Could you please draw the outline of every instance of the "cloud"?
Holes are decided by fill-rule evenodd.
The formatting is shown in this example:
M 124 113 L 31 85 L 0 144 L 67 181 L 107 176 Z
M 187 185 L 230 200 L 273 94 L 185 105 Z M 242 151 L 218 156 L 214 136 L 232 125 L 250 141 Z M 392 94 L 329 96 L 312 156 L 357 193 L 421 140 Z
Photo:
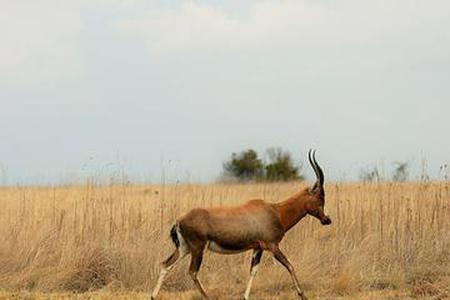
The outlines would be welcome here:
M 220 161 L 230 153 L 248 147 L 262 149 L 276 145 L 296 151 L 301 147 L 317 147 L 325 157 L 335 157 L 329 164 L 329 172 L 348 172 L 350 165 L 382 157 L 386 153 L 395 161 L 420 151 L 431 154 L 435 165 L 445 158 L 448 142 L 444 139 L 447 119 L 450 69 L 450 2 L 441 0 L 420 1 L 398 0 L 363 1 L 355 0 L 212 1 L 82 0 L 77 1 L 33 0 L 10 1 L 0 0 L 0 100 L 3 105 L 0 115 L 0 138 L 4 141 L 0 156 L 14 176 L 39 174 L 43 164 L 62 172 L 75 167 L 92 151 L 99 157 L 107 158 L 118 152 L 134 161 L 141 171 L 160 170 L 160 157 L 179 158 L 193 174 L 204 174 L 211 178 L 220 171 Z
M 117 27 L 121 33 L 130 33 L 144 38 L 147 46 L 151 53 L 155 55 L 168 55 L 180 53 L 191 55 L 201 52 L 236 52 L 247 49 L 256 49 L 262 46 L 272 47 L 280 42 L 288 44 L 297 39 L 304 39 L 310 34 L 308 29 L 321 21 L 323 16 L 317 8 L 305 5 L 303 1 L 295 2 L 277 3 L 267 2 L 257 3 L 251 6 L 248 14 L 238 15 L 230 14 L 221 7 L 190 2 L 176 8 L 152 9 L 142 17 L 117 21 Z M 302 24 L 307 24 L 307 26 L 298 26 Z
M 279 64 L 281 55 L 283 60 L 317 61 L 316 67 L 329 68 L 349 62 L 359 64 L 392 63 L 392 57 L 399 62 L 414 59 L 419 62 L 425 59 L 437 61 L 446 57 L 446 47 L 427 49 L 432 44 L 438 42 L 447 46 L 450 38 L 443 29 L 450 27 L 450 3 L 440 0 L 429 1 L 425 4 L 407 1 L 390 1 L 364 2 L 348 0 L 335 4 L 324 1 L 252 1 L 244 5 L 232 2 L 226 6 L 209 4 L 205 2 L 182 2 L 177 5 L 168 5 L 158 1 L 124 0 L 105 0 L 60 2 L 45 0 L 38 3 L 34 1 L 3 1 L 0 13 L 0 78 L 3 83 L 18 83 L 51 81 L 69 77 L 79 76 L 83 68 L 83 50 L 88 47 L 82 37 L 91 30 L 92 24 L 86 25 L 86 17 L 110 13 L 106 21 L 99 18 L 96 22 L 111 22 L 116 33 L 133 37 L 144 42 L 152 57 L 176 57 L 182 59 L 210 57 L 246 58 L 261 55 L 260 60 Z M 425 51 L 429 57 L 423 57 Z
M 39 82 L 54 80 L 67 76 L 73 76 L 79 73 L 81 68 L 80 41 L 80 35 L 83 28 L 79 12 L 71 6 L 58 2 L 45 1 L 41 2 L 31 1 L 2 1 L 0 13 L 0 81 L 11 84 L 18 83 Z
M 367 63 L 371 63 L 369 53 L 388 63 L 390 55 L 417 55 L 432 43 L 443 40 L 448 45 L 450 39 L 443 29 L 450 27 L 450 3 L 440 0 L 430 1 L 423 4 L 409 1 L 360 1 L 348 0 L 333 4 L 326 1 L 288 1 L 263 1 L 253 2 L 249 7 L 247 13 L 234 14 L 222 7 L 196 2 L 187 2 L 176 7 L 164 8 L 151 8 L 140 16 L 121 20 L 116 23 L 116 27 L 122 34 L 130 34 L 144 40 L 151 55 L 161 57 L 179 56 L 188 57 L 201 57 L 205 55 L 252 55 L 259 52 L 278 51 L 282 53 L 297 51 L 301 54 L 317 57 L 321 55 L 325 63 L 333 65 L 342 60 L 352 59 L 352 55 L 363 56 Z M 434 54 L 441 57 L 445 54 L 436 50 Z

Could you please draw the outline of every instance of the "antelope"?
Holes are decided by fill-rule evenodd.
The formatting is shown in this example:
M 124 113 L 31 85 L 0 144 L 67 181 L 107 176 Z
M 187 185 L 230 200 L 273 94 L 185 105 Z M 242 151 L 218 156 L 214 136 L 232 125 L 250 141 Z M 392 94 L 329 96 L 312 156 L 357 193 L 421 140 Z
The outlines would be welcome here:
M 314 185 L 305 189 L 278 203 L 270 203 L 259 199 L 251 200 L 240 206 L 230 207 L 204 208 L 194 208 L 178 219 L 171 229 L 170 236 L 176 248 L 174 252 L 163 262 L 157 283 L 151 295 L 152 300 L 156 299 L 167 272 L 172 269 L 176 262 L 187 255 L 191 254 L 189 273 L 196 287 L 204 299 L 210 299 L 197 276 L 201 265 L 205 249 L 222 254 L 233 254 L 249 250 L 253 250 L 249 277 L 244 295 L 245 300 L 249 299 L 251 288 L 264 250 L 270 252 L 277 261 L 286 268 L 292 279 L 299 298 L 303 300 L 307 299 L 299 284 L 294 268 L 287 258 L 279 248 L 279 244 L 287 232 L 305 216 L 310 215 L 320 220 L 322 225 L 329 225 L 333 221 L 324 213 L 325 195 L 323 186 L 324 182 L 324 175 L 322 170 L 315 158 L 315 151 L 309 150 L 308 158 L 316 176 L 316 181 Z

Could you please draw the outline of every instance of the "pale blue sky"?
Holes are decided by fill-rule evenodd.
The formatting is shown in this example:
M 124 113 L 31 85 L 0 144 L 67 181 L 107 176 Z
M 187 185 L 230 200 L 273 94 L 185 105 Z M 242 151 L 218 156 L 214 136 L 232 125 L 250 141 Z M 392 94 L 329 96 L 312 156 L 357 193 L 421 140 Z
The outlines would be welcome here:
M 423 1 L 400 0 L 364 1 L 357 0 L 327 1 L 227 1 L 171 1 L 118 0 L 68 1 L 0 1 L 0 183 L 65 183 L 92 175 L 100 177 L 118 173 L 122 169 L 134 180 L 159 181 L 163 165 L 169 181 L 212 181 L 220 174 L 222 162 L 233 152 L 251 147 L 263 153 L 266 148 L 276 146 L 291 150 L 298 161 L 304 161 L 307 148 L 316 147 L 327 177 L 336 180 L 355 180 L 360 169 L 375 164 L 382 165 L 389 174 L 395 161 L 410 161 L 417 176 L 422 158 L 426 158 L 430 175 L 437 177 L 440 165 L 450 161 L 449 117 L 450 109 L 450 2 L 437 0 Z

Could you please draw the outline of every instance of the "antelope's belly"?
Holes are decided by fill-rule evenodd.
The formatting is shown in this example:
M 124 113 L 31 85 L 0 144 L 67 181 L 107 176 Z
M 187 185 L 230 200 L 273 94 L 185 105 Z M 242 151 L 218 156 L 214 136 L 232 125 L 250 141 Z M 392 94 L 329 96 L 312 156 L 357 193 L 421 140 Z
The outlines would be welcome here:
M 216 253 L 225 254 L 236 254 L 245 251 L 249 249 L 248 247 L 245 247 L 237 249 L 230 248 L 226 246 L 223 246 L 211 240 L 209 242 L 208 240 L 207 248 L 211 251 Z

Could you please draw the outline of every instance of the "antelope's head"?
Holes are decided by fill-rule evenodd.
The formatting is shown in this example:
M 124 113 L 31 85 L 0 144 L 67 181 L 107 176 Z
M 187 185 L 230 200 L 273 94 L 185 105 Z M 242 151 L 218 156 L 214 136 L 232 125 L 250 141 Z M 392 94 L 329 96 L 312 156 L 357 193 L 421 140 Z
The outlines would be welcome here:
M 315 151 L 309 150 L 308 154 L 308 158 L 311 165 L 314 170 L 317 179 L 315 183 L 309 190 L 309 196 L 305 204 L 307 213 L 311 215 L 320 220 L 322 225 L 328 225 L 332 222 L 329 216 L 325 215 L 324 211 L 325 197 L 325 192 L 323 187 L 324 181 L 324 175 L 322 170 L 317 162 L 315 158 Z

